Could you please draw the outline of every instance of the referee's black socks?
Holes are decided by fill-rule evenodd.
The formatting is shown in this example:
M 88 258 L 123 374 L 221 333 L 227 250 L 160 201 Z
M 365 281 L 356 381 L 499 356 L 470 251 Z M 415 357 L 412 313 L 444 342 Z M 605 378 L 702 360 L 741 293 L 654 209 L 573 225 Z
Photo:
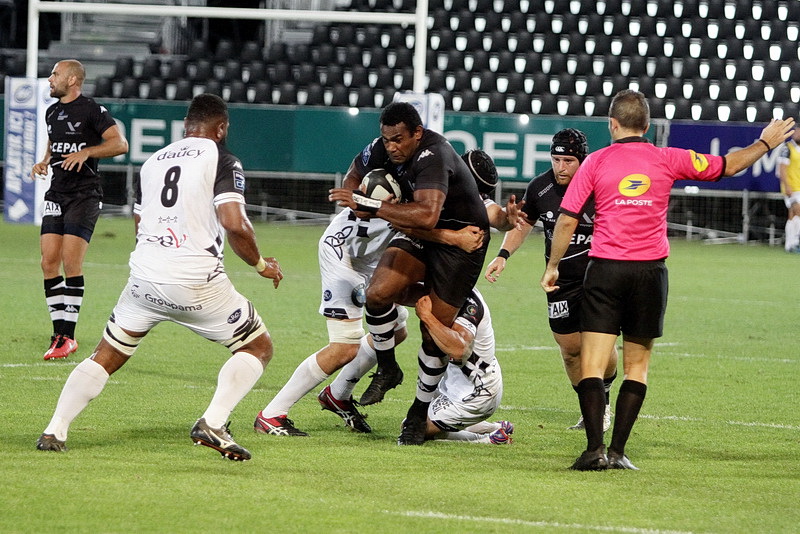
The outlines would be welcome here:
M 603 379 L 598 377 L 583 378 L 579 383 L 577 389 L 580 406 L 587 438 L 587 451 L 594 451 L 603 446 L 603 417 L 605 409 L 605 399 L 606 397 Z
M 620 454 L 624 454 L 624 449 L 633 426 L 637 418 L 646 395 L 647 385 L 643 383 L 631 380 L 624 380 L 620 387 L 616 402 L 616 411 L 614 428 L 610 448 Z

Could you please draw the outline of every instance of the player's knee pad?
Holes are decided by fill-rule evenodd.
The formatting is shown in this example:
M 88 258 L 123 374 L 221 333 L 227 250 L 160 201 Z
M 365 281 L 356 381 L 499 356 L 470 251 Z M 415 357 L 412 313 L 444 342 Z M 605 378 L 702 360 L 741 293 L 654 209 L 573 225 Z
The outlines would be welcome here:
M 329 342 L 332 343 L 359 344 L 361 339 L 365 334 L 361 320 L 351 321 L 332 319 L 327 319 L 327 326 L 329 337 Z
M 131 356 L 136 350 L 143 337 L 135 337 L 128 334 L 114 322 L 110 320 L 107 323 L 103 336 L 104 340 L 112 346 L 112 347 L 126 356 Z

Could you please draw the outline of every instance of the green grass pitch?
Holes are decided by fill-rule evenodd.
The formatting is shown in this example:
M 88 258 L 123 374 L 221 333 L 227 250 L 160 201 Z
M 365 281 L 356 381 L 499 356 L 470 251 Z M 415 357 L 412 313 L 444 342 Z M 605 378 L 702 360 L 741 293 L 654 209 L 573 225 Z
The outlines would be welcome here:
M 578 419 L 579 409 L 547 326 L 544 295 L 537 285 L 543 269 L 542 236 L 532 236 L 513 258 L 498 284 L 478 284 L 491 308 L 506 388 L 502 406 L 494 417 L 515 422 L 514 442 L 510 447 L 437 442 L 414 448 L 395 445 L 401 419 L 413 397 L 418 335 L 412 313 L 411 338 L 397 350 L 407 378 L 382 404 L 365 408 L 374 434 L 360 435 L 347 431 L 333 414 L 321 411 L 313 394 L 306 397 L 289 413 L 298 427 L 312 434 L 308 439 L 265 436 L 252 432 L 253 419 L 291 375 L 297 364 L 327 342 L 324 320 L 318 315 L 319 283 L 316 246 L 321 226 L 256 225 L 263 254 L 279 258 L 286 277 L 276 291 L 229 251 L 226 264 L 235 286 L 252 300 L 270 329 L 276 354 L 258 384 L 233 412 L 231 430 L 239 442 L 253 452 L 253 461 L 238 463 L 224 460 L 212 449 L 191 446 L 188 431 L 210 402 L 219 368 L 228 357 L 226 350 L 170 323 L 159 326 L 145 340 L 136 354 L 72 425 L 65 455 L 35 451 L 34 442 L 49 420 L 64 381 L 76 363 L 90 355 L 128 274 L 127 259 L 134 242 L 131 219 L 100 220 L 85 265 L 87 289 L 77 333 L 80 349 L 66 361 L 43 362 L 51 330 L 42 291 L 37 228 L 0 223 L 0 423 L 0 532 L 185 532 L 223 529 L 233 532 L 719 532 L 797 532 L 800 521 L 800 435 L 798 381 L 800 374 L 800 258 L 776 248 L 674 241 L 669 265 L 671 285 L 665 335 L 655 347 L 648 395 L 626 451 L 641 472 L 578 473 L 566 469 L 585 446 L 584 433 L 565 430 Z M 501 236 L 494 235 L 491 251 L 497 251 Z

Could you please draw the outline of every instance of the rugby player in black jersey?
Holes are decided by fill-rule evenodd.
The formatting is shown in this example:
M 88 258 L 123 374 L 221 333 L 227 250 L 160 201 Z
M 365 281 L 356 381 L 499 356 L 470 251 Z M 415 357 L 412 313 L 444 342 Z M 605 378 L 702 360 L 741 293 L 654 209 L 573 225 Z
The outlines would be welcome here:
M 123 154 L 128 151 L 128 143 L 106 108 L 81 93 L 86 71 L 79 61 L 70 59 L 56 62 L 49 78 L 50 96 L 59 99 L 46 110 L 45 118 L 48 132 L 48 145 L 43 159 L 32 167 L 32 176 L 47 176 L 49 166 L 53 173 L 49 190 L 45 193 L 40 242 L 45 296 L 53 326 L 50 348 L 45 352 L 44 359 L 63 358 L 76 351 L 75 330 L 84 294 L 83 261 L 99 215 L 102 197 L 101 181 L 98 172 L 98 160 Z
M 485 278 L 494 283 L 506 267 L 507 260 L 521 245 L 537 221 L 541 221 L 544 229 L 545 247 L 545 263 L 549 257 L 553 233 L 561 202 L 569 184 L 588 152 L 586 136 L 579 130 L 569 128 L 557 132 L 553 137 L 550 151 L 552 167 L 532 180 L 528 185 L 524 197 L 525 205 L 521 208 L 523 223 L 505 234 L 498 256 L 488 265 Z M 559 291 L 547 294 L 549 323 L 555 340 L 559 346 L 565 369 L 572 386 L 576 388 L 581 379 L 580 360 L 581 341 L 580 308 L 583 292 L 583 278 L 589 259 L 588 254 L 592 238 L 594 214 L 594 206 L 591 201 L 585 209 L 568 251 L 559 265 Z M 603 425 L 604 431 L 610 429 L 611 419 L 609 392 L 616 375 L 617 363 L 617 352 L 615 347 L 604 375 L 606 403 Z M 585 428 L 582 416 L 576 424 L 568 428 L 577 430 Z
M 406 290 L 423 281 L 430 290 L 433 314 L 445 326 L 450 327 L 480 275 L 489 239 L 489 221 L 471 171 L 447 140 L 441 135 L 424 127 L 417 111 L 410 103 L 396 102 L 385 107 L 380 116 L 380 137 L 364 149 L 354 161 L 360 176 L 376 168 L 384 168 L 400 182 L 405 203 L 371 200 L 355 189 L 356 185 L 345 183 L 349 187 L 331 189 L 329 199 L 356 211 L 359 215 L 380 217 L 399 227 L 427 231 L 435 228 L 457 230 L 473 225 L 483 232 L 483 245 L 472 253 L 458 247 L 401 235 L 390 243 L 377 266 L 367 290 L 366 314 L 368 326 L 378 355 L 378 369 L 373 379 L 384 392 L 400 383 L 403 375 L 394 358 L 394 325 L 397 318 L 396 303 L 407 301 Z M 447 358 L 432 340 L 425 327 L 421 325 L 423 340 L 418 359 L 433 383 L 418 382 L 417 395 L 406 417 L 398 443 L 419 445 L 424 442 L 427 409 L 447 365 Z

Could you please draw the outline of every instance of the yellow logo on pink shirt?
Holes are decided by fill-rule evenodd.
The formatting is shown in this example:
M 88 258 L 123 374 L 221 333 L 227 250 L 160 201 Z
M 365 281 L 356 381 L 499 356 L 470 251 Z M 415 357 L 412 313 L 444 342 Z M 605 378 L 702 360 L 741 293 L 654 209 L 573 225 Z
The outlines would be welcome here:
M 692 150 L 689 150 L 692 160 L 692 163 L 696 171 L 701 172 L 705 171 L 709 167 L 709 163 L 705 155 L 697 153 Z
M 651 183 L 650 179 L 647 175 L 641 174 L 632 174 L 623 178 L 618 185 L 618 190 L 623 196 L 630 197 L 637 197 L 642 195 L 649 190 Z

